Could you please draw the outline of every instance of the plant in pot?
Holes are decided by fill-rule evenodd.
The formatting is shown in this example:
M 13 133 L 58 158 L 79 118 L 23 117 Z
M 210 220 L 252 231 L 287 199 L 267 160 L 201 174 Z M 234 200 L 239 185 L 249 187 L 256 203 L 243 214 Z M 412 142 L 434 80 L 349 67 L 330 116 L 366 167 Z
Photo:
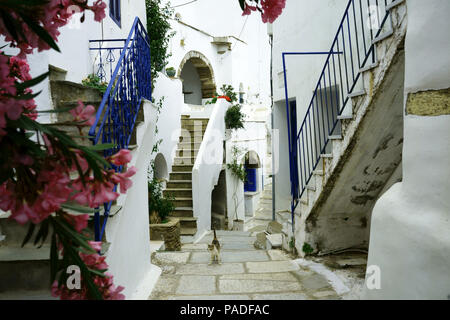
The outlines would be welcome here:
M 172 77 L 170 78 L 175 77 L 176 72 L 175 68 L 171 67 L 167 68 L 166 67 L 166 72 L 167 76 Z
M 205 103 L 206 105 L 210 104 L 214 104 L 216 103 L 218 99 L 224 99 L 229 102 L 233 103 L 238 101 L 237 96 L 238 95 L 234 92 L 234 88 L 230 85 L 224 85 L 219 89 L 222 91 L 222 95 L 219 96 L 217 92 L 216 92 L 211 100 L 212 101 L 208 101 Z
M 103 94 L 105 93 L 108 87 L 108 83 L 106 82 L 102 82 L 99 76 L 98 76 L 94 74 L 89 74 L 86 78 L 82 80 L 82 84 L 91 88 L 97 89 L 98 90 Z
M 238 158 L 242 152 L 239 148 L 234 145 L 231 150 L 232 154 L 232 162 L 227 164 L 227 167 L 236 178 L 243 182 L 247 181 L 247 174 L 245 168 L 243 164 L 238 162 Z M 232 196 L 234 203 L 234 214 L 235 218 L 233 221 L 233 230 L 240 231 L 244 231 L 244 221 L 238 218 L 238 208 L 241 203 L 243 199 L 238 197 L 238 188 L 239 184 L 235 182 L 233 196 Z
M 173 202 L 174 198 L 171 196 L 163 196 L 162 185 L 160 181 L 156 178 L 152 178 L 148 183 L 149 209 L 150 219 L 150 223 L 153 224 L 166 223 L 170 220 L 168 218 L 170 214 L 175 208 Z
M 230 106 L 225 114 L 225 123 L 226 129 L 237 129 L 244 128 L 243 119 L 244 121 L 245 116 L 242 112 L 241 110 L 241 106 L 238 104 Z

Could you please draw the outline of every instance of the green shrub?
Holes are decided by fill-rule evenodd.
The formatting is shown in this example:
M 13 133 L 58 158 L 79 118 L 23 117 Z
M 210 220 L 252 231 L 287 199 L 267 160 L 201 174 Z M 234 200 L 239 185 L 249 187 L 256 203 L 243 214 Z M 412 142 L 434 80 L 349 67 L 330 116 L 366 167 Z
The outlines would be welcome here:
M 149 211 L 149 215 L 154 211 L 158 213 L 158 214 L 161 219 L 162 223 L 169 221 L 167 219 L 170 213 L 174 211 L 175 207 L 173 202 L 174 198 L 173 196 L 163 196 L 162 187 L 161 182 L 154 178 L 148 182 L 148 189 Z
M 225 124 L 227 129 L 237 129 L 244 128 L 243 119 L 244 121 L 245 116 L 241 111 L 241 106 L 239 105 L 234 105 L 230 107 L 229 107 L 225 114 Z
M 168 58 L 172 55 L 167 51 L 170 39 L 175 35 L 175 32 L 171 31 L 170 19 L 172 18 L 174 11 L 171 7 L 170 2 L 163 3 L 162 5 L 161 0 L 146 0 L 147 30 L 150 37 L 151 63 L 151 76 L 153 85 L 158 76 L 158 72 L 162 71 L 167 64 Z
M 82 80 L 82 84 L 89 87 L 96 89 L 97 89 L 102 93 L 104 94 L 106 92 L 108 85 L 108 83 L 106 82 L 102 82 L 100 78 L 97 75 L 93 74 L 89 74 L 88 77 Z
M 313 253 L 314 250 L 311 245 L 305 242 L 302 248 L 302 249 L 305 254 L 309 254 Z

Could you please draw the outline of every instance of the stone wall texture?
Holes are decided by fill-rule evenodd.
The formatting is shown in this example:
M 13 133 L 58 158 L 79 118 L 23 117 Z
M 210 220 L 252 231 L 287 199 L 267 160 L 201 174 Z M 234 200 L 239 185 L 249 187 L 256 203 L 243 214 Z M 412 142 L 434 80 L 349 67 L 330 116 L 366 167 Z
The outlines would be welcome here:
M 450 88 L 446 89 L 438 90 L 423 91 L 415 93 L 411 93 L 408 95 L 407 106 L 407 114 L 422 116 L 431 116 L 450 115 Z
M 163 240 L 164 242 L 166 251 L 181 251 L 180 230 L 180 223 L 179 219 L 174 218 L 170 218 L 170 220 L 168 223 L 160 224 L 150 224 L 150 240 Z

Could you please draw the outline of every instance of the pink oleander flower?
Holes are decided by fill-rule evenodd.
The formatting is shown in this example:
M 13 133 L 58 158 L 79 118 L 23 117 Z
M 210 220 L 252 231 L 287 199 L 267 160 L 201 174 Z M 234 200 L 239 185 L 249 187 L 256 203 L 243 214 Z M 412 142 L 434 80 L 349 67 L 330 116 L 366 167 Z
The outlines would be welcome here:
M 94 20 L 99 22 L 103 20 L 104 19 L 106 15 L 105 12 L 106 4 L 104 3 L 100 0 L 99 0 L 95 2 L 93 6 L 90 7 L 90 8 L 94 13 Z
M 245 1 L 244 6 L 243 15 L 250 15 L 252 11 L 260 11 L 263 23 L 268 23 L 266 22 L 272 23 L 280 16 L 286 4 L 286 0 L 263 0 L 259 1 L 259 5 L 253 0 L 249 0 L 256 4 L 254 7 L 246 3 Z
M 88 214 L 75 215 L 71 214 L 67 214 L 63 216 L 75 229 L 77 232 L 81 232 L 82 230 L 86 229 L 88 224 L 89 216 Z
M 106 4 L 101 0 L 97 0 L 93 6 L 86 5 L 88 1 L 82 2 L 71 0 L 52 0 L 40 7 L 40 10 L 35 10 L 35 15 L 33 20 L 46 30 L 52 38 L 56 41 L 60 33 L 58 29 L 67 24 L 74 12 L 82 12 L 86 10 L 93 10 L 96 21 L 101 21 L 105 16 L 105 12 Z M 4 24 L 2 19 L 0 19 L 0 34 L 5 35 L 5 42 L 11 42 L 12 46 L 20 49 L 19 58 L 25 58 L 25 56 L 32 53 L 34 48 L 36 48 L 41 51 L 50 49 L 49 45 L 30 29 L 28 25 L 13 11 L 7 11 L 13 19 L 22 23 L 23 35 L 18 39 L 14 38 Z
M 286 4 L 286 0 L 261 0 L 261 6 L 263 11 L 262 14 L 262 19 L 263 23 L 268 23 L 266 22 L 272 23 L 280 16 Z
M 126 164 L 130 162 L 132 158 L 132 156 L 130 150 L 124 149 L 122 149 L 114 155 L 109 158 L 109 162 L 117 166 L 121 166 Z
M 250 15 L 252 11 L 256 11 L 257 9 L 257 7 L 255 6 L 251 6 L 246 3 L 245 2 L 245 7 L 243 12 L 241 16 Z
M 9 61 L 10 67 L 10 76 L 15 77 L 22 81 L 27 81 L 32 79 L 32 78 L 29 72 L 30 72 L 30 68 L 26 60 L 25 59 L 21 59 L 17 57 L 12 56 Z
M 83 102 L 80 100 L 78 102 L 78 106 L 75 108 L 70 110 L 69 113 L 74 117 L 74 121 L 77 122 L 83 122 L 82 124 L 87 126 L 91 126 L 94 124 L 95 120 L 95 108 L 91 105 L 89 105 L 85 106 Z
M 94 241 L 90 241 L 88 242 L 91 247 L 96 251 L 101 251 L 102 245 L 102 243 L 97 241 L 98 242 Z
M 120 184 L 120 192 L 125 194 L 127 190 L 132 186 L 132 182 L 129 178 L 134 175 L 137 171 L 137 170 L 134 166 L 129 168 L 128 168 L 126 172 L 122 173 L 117 173 L 112 176 L 110 180 L 114 182 L 114 184 Z

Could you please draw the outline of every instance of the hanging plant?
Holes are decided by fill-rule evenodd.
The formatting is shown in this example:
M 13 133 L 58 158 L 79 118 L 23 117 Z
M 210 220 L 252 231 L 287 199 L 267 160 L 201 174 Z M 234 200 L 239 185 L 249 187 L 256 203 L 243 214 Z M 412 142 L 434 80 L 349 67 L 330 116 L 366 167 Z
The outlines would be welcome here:
M 225 114 L 225 124 L 227 129 L 239 129 L 244 128 L 244 124 L 243 122 L 245 118 L 245 116 L 241 111 L 241 106 L 239 105 L 234 105 L 230 107 L 229 107 Z

